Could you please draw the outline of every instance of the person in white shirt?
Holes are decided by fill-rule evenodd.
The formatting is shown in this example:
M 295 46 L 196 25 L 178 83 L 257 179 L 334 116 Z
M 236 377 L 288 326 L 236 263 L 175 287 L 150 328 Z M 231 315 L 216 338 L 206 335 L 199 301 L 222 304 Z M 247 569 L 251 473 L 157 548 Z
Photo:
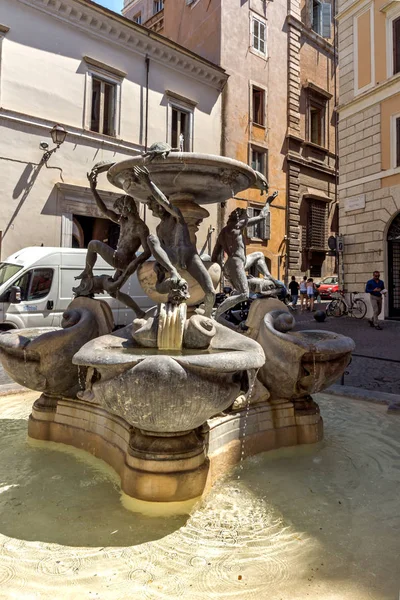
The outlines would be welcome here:
M 314 283 L 312 278 L 307 279 L 307 305 L 308 303 L 307 309 L 313 312 L 314 308 L 314 301 L 316 289 L 316 287 Z

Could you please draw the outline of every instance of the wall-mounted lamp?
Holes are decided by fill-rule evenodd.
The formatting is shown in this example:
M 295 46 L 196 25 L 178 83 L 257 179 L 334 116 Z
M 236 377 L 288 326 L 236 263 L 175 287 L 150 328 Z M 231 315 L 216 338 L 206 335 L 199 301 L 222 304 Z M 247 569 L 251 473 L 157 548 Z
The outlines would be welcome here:
M 50 132 L 51 137 L 55 147 L 50 150 L 48 149 L 49 147 L 48 143 L 44 141 L 40 142 L 40 149 L 44 151 L 41 163 L 47 163 L 47 162 L 52 154 L 57 151 L 61 144 L 65 141 L 67 132 L 63 126 L 57 124 L 53 126 Z

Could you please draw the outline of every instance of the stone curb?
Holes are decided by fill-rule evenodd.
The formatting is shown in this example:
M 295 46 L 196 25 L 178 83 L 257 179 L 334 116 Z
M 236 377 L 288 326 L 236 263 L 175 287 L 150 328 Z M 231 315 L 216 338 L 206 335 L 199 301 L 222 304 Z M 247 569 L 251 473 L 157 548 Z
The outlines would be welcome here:
M 374 390 L 368 390 L 352 386 L 344 386 L 335 384 L 323 391 L 324 392 L 340 396 L 347 396 L 351 398 L 375 403 L 388 405 L 388 412 L 400 414 L 400 394 L 393 394 L 385 392 L 381 392 Z

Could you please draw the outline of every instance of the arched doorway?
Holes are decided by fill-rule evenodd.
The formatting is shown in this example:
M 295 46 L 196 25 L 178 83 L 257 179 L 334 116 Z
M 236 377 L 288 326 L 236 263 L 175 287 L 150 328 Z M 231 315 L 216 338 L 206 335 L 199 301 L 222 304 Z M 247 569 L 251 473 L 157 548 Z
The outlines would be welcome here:
M 389 297 L 389 317 L 400 318 L 400 214 L 398 214 L 392 222 L 389 228 L 387 236 L 388 250 L 388 271 L 389 279 L 388 283 Z

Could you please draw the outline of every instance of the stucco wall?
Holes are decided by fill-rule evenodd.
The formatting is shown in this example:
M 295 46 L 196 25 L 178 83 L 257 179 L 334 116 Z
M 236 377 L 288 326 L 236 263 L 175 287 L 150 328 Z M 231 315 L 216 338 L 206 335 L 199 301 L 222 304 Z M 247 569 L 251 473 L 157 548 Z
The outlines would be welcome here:
M 145 134 L 145 56 L 112 43 L 103 36 L 75 27 L 17 1 L 0 0 L 1 22 L 10 28 L 2 42 L 2 56 L 0 77 L 1 93 L 0 128 L 0 188 L 1 192 L 0 215 L 0 229 L 3 233 L 2 258 L 25 246 L 38 244 L 57 245 L 61 244 L 61 207 L 56 185 L 62 175 L 65 183 L 88 188 L 86 174 L 95 163 L 102 160 L 120 160 L 135 154 L 143 149 Z M 219 90 L 159 60 L 150 60 L 149 83 L 149 118 L 148 143 L 167 139 L 167 108 L 166 89 L 196 101 L 194 112 L 194 148 L 197 152 L 220 153 L 221 103 Z M 88 56 L 126 73 L 121 86 L 121 129 L 119 138 L 109 137 L 83 129 L 84 116 L 86 64 L 82 56 Z M 48 167 L 35 170 L 42 156 L 39 144 L 42 139 L 52 146 L 49 131 L 54 123 L 61 123 L 68 131 L 67 140 L 49 160 Z M 205 241 L 207 227 L 217 221 L 217 207 L 212 205 L 209 209 L 211 215 L 198 234 L 199 246 Z M 112 190 L 105 176 L 99 178 L 99 189 Z

